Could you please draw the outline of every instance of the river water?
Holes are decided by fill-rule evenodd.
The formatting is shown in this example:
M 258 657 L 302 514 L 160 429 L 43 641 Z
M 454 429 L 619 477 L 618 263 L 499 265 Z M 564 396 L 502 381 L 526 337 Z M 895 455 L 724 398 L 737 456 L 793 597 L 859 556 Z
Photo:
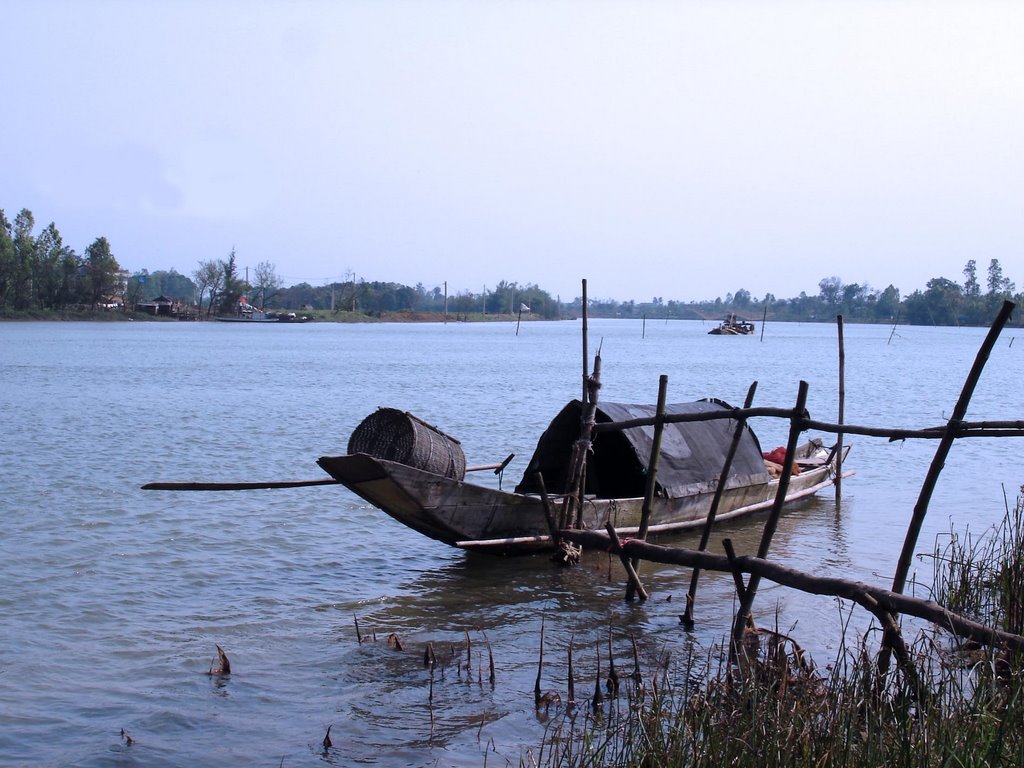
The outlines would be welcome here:
M 690 572 L 645 564 L 641 572 L 652 599 L 626 604 L 620 568 L 601 553 L 586 553 L 579 568 L 559 571 L 542 556 L 508 559 L 462 553 L 409 531 L 339 487 L 204 493 L 142 492 L 139 485 L 154 480 L 299 480 L 320 478 L 317 456 L 343 452 L 353 427 L 380 405 L 410 411 L 461 440 L 471 466 L 515 456 L 501 483 L 514 486 L 548 420 L 582 388 L 581 323 L 468 324 L 262 325 L 207 323 L 0 323 L 0 413 L 3 417 L 0 571 L 0 765 L 45 766 L 515 765 L 538 746 L 562 710 L 536 713 L 533 698 L 542 616 L 545 628 L 543 687 L 566 697 L 568 647 L 573 643 L 577 691 L 592 691 L 597 645 L 610 637 L 619 669 L 632 668 L 631 635 L 646 659 L 712 648 L 727 632 L 733 606 L 731 577 L 707 573 L 701 583 L 694 632 L 678 623 Z M 792 406 L 800 379 L 810 383 L 808 407 L 814 419 L 837 419 L 837 332 L 833 324 L 769 324 L 763 337 L 715 337 L 702 322 L 599 320 L 590 322 L 590 352 L 602 351 L 602 400 L 654 403 L 660 374 L 668 375 L 669 402 L 713 396 L 740 405 L 752 380 L 759 382 L 756 405 Z M 779 525 L 772 556 L 797 568 L 888 585 L 935 442 L 847 438 L 852 445 L 840 506 L 831 490 L 789 512 Z M 846 325 L 846 422 L 911 428 L 940 425 L 949 415 L 986 331 Z M 980 533 L 998 521 L 1024 479 L 1018 440 L 959 440 L 945 465 L 918 548 L 927 554 L 950 527 Z M 823 663 L 839 646 L 842 621 L 860 632 L 869 622 L 832 599 L 795 594 L 765 583 L 754 606 L 757 619 L 789 631 Z M 1014 346 L 1012 330 L 999 340 L 968 411 L 969 420 L 1024 418 L 1023 342 Z M 756 548 L 760 520 L 724 526 L 711 541 L 715 552 L 726 534 L 745 552 Z M 787 424 L 763 418 L 752 423 L 765 451 L 786 442 Z M 233 663 L 230 677 L 208 676 L 219 643 Z M 932 566 L 926 557 L 915 563 L 918 594 L 926 594 Z M 432 679 L 422 660 L 428 642 L 441 661 Z M 487 647 L 494 656 L 495 679 L 489 682 Z M 320 745 L 329 725 L 333 747 Z M 489 471 L 472 479 L 498 483 Z

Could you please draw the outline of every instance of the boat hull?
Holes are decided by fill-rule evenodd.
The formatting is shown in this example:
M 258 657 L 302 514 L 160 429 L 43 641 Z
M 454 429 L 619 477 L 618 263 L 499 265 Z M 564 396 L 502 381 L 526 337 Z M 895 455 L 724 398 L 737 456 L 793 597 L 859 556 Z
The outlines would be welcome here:
M 329 475 L 366 501 L 419 533 L 456 547 L 507 555 L 524 554 L 554 549 L 541 495 L 509 492 L 449 478 L 406 465 L 358 453 L 341 456 L 321 457 L 317 462 Z M 654 497 L 648 531 L 649 536 L 665 535 L 704 525 L 714 494 L 710 491 L 678 498 Z M 609 521 L 621 536 L 635 535 L 639 530 L 644 498 L 586 498 L 583 505 L 582 528 L 604 530 Z M 715 520 L 726 520 L 753 514 L 773 506 L 778 487 L 777 478 L 768 482 L 728 489 L 723 494 Z M 790 478 L 786 499 L 787 503 L 813 494 L 833 484 L 835 476 L 834 460 L 806 468 Z M 559 520 L 566 497 L 549 494 L 548 503 L 555 519 Z

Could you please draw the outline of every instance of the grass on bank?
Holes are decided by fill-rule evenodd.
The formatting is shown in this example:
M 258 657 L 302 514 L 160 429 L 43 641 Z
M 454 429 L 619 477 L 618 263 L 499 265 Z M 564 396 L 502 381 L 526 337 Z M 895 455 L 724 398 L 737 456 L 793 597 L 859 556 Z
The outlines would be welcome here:
M 456 323 L 461 322 L 478 323 L 485 322 L 524 323 L 545 320 L 542 316 L 531 314 L 520 317 L 511 314 L 450 312 L 447 316 L 442 312 L 378 312 L 315 310 L 308 310 L 294 313 L 309 318 L 310 322 L 331 323 L 375 323 L 392 322 L 415 323 Z M 45 310 L 41 309 L 23 310 L 0 309 L 0 320 L 15 321 L 88 321 L 111 322 L 126 321 L 179 322 L 177 317 L 155 316 L 145 312 L 126 312 L 70 309 L 64 310 Z M 214 317 L 203 314 L 198 318 L 199 322 L 214 321 Z M 289 310 L 276 310 L 284 313 Z
M 728 766 L 762 768 L 766 766 L 865 767 L 1024 766 L 1024 665 L 1020 656 L 963 642 L 934 627 L 921 632 L 911 649 L 918 678 L 928 683 L 922 694 L 894 664 L 882 674 L 877 663 L 879 632 L 871 630 L 839 650 L 836 660 L 822 670 L 809 661 L 794 640 L 772 630 L 749 634 L 738 663 L 731 664 L 718 649 L 703 657 L 691 655 L 645 679 L 633 679 L 597 707 L 588 700 L 552 719 L 544 744 L 522 756 L 521 766 L 595 767 Z M 934 600 L 976 620 L 1019 634 L 1024 620 L 1024 488 L 1000 525 L 980 538 L 953 533 L 934 551 Z

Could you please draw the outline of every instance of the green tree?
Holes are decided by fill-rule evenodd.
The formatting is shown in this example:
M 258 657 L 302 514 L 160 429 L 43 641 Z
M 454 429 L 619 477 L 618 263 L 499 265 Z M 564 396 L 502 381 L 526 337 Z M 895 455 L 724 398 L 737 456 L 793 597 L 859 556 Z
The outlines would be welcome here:
M 207 310 L 207 315 L 212 314 L 213 308 L 223 286 L 223 271 L 221 263 L 215 260 L 199 261 L 199 266 L 193 274 L 193 278 L 196 285 L 197 300 L 201 309 L 204 296 L 208 295 L 209 299 Z
M 486 302 L 490 312 L 497 314 L 514 314 L 518 305 L 515 303 L 515 299 L 520 289 L 516 282 L 510 282 L 503 280 L 496 285 L 495 289 L 488 294 Z
M 891 284 L 879 294 L 874 307 L 874 314 L 876 319 L 888 321 L 895 321 L 900 309 L 900 294 L 898 289 Z
M 40 234 L 36 240 L 37 262 L 37 277 L 35 281 L 35 289 L 37 300 L 40 306 L 50 309 L 61 309 L 72 301 L 77 281 L 74 274 L 68 274 L 67 267 L 72 262 L 77 273 L 78 261 L 72 250 L 64 244 L 61 236 L 55 224 L 51 222 Z
M 977 267 L 975 259 L 971 259 L 966 264 L 963 271 L 964 278 L 962 312 L 965 321 L 972 324 L 983 324 L 986 311 L 986 302 L 981 294 L 981 288 L 977 276 Z
M 737 290 L 733 296 L 732 304 L 739 309 L 746 309 L 750 307 L 752 303 L 752 297 L 751 292 L 743 288 Z
M 13 286 L 13 305 L 16 310 L 22 310 L 30 308 L 34 300 L 33 280 L 37 268 L 36 259 L 36 245 L 32 232 L 34 228 L 34 216 L 28 209 L 22 209 L 15 219 L 13 233 L 14 255 Z
M 992 258 L 988 268 L 987 285 L 988 291 L 981 303 L 979 322 L 988 322 L 996 315 L 1003 300 L 1011 298 L 1015 287 L 1014 283 L 1004 276 L 1002 267 L 998 259 Z
M 272 299 L 275 293 L 280 289 L 282 282 L 276 272 L 276 266 L 270 262 L 265 261 L 258 263 L 254 271 L 254 281 L 252 287 L 255 301 L 258 301 L 261 308 L 265 306 L 268 299 Z
M 173 299 L 178 299 L 189 304 L 197 303 L 196 286 L 190 278 L 172 269 L 168 271 L 158 271 L 153 273 L 154 278 L 158 280 L 160 285 L 160 294 Z
M 132 310 L 141 302 L 149 298 L 146 294 L 151 281 L 151 277 L 146 269 L 144 269 L 128 278 L 125 303 L 126 308 Z
M 856 318 L 864 313 L 859 310 L 863 309 L 865 296 L 868 292 L 866 287 L 856 283 L 851 284 L 847 284 L 842 287 L 842 297 L 841 306 L 844 316 L 850 318 Z
M 178 300 L 191 304 L 199 302 L 196 292 L 196 285 L 190 278 L 172 269 L 168 271 L 158 270 L 151 273 L 143 269 L 132 278 L 139 283 L 141 300 L 152 300 L 160 296 Z
M 904 306 L 908 321 L 913 324 L 932 325 L 957 325 L 962 297 L 962 289 L 957 283 L 941 277 L 929 280 L 925 292 L 916 291 L 905 300 Z
M 409 311 L 414 311 L 419 309 L 419 303 L 420 294 L 414 289 L 407 286 L 399 285 L 396 290 L 396 305 L 400 310 Z
M 1004 298 L 1009 297 L 1013 292 L 1015 288 L 1014 283 L 1003 275 L 1002 267 L 998 259 L 991 259 L 988 271 L 988 278 L 987 283 L 989 295 Z
M 105 237 L 99 237 L 86 249 L 85 256 L 86 281 L 88 300 L 95 308 L 117 292 L 119 285 L 119 277 L 120 267 L 111 251 L 109 243 Z
M 12 232 L 12 226 L 2 209 L 0 209 L 0 309 L 9 306 L 13 286 L 16 264 L 15 249 Z
M 833 276 L 827 278 L 823 278 L 819 283 L 820 296 L 823 302 L 831 307 L 835 307 L 839 303 L 843 288 L 843 284 L 839 277 Z
M 61 265 L 62 278 L 61 283 L 61 295 L 59 301 L 59 308 L 63 309 L 70 305 L 80 303 L 83 299 L 83 274 L 84 270 L 82 259 L 71 248 L 65 248 L 63 254 Z
M 977 277 L 977 268 L 975 259 L 971 259 L 966 264 L 964 268 L 963 273 L 965 280 L 963 288 L 963 292 L 966 297 L 975 297 L 980 296 L 980 286 Z
M 223 284 L 223 292 L 219 307 L 220 312 L 224 314 L 238 314 L 239 297 L 247 290 L 248 286 L 245 282 L 239 278 L 236 261 L 236 253 L 233 247 L 227 259 L 221 263 Z

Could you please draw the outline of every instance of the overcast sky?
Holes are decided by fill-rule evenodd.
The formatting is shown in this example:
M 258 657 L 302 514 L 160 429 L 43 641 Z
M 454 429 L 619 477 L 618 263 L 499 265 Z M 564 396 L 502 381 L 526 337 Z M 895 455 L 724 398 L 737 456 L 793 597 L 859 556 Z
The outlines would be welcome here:
M 583 277 L 593 298 L 696 300 L 748 289 L 755 297 L 815 294 L 824 276 L 909 293 L 939 275 L 962 283 L 966 260 L 977 259 L 981 278 L 991 258 L 1000 259 L 1006 276 L 1024 286 L 1024 2 L 720 2 L 306 1 L 4 0 L 0 41 L 4 109 L 0 113 L 0 204 L 11 221 L 22 207 L 34 212 L 37 232 L 52 221 L 78 253 L 103 235 L 123 268 L 193 272 L 201 260 L 224 259 L 234 247 L 241 269 L 272 261 L 286 285 L 352 278 L 478 292 L 503 280 L 537 284 L 565 300 L 579 295 Z

